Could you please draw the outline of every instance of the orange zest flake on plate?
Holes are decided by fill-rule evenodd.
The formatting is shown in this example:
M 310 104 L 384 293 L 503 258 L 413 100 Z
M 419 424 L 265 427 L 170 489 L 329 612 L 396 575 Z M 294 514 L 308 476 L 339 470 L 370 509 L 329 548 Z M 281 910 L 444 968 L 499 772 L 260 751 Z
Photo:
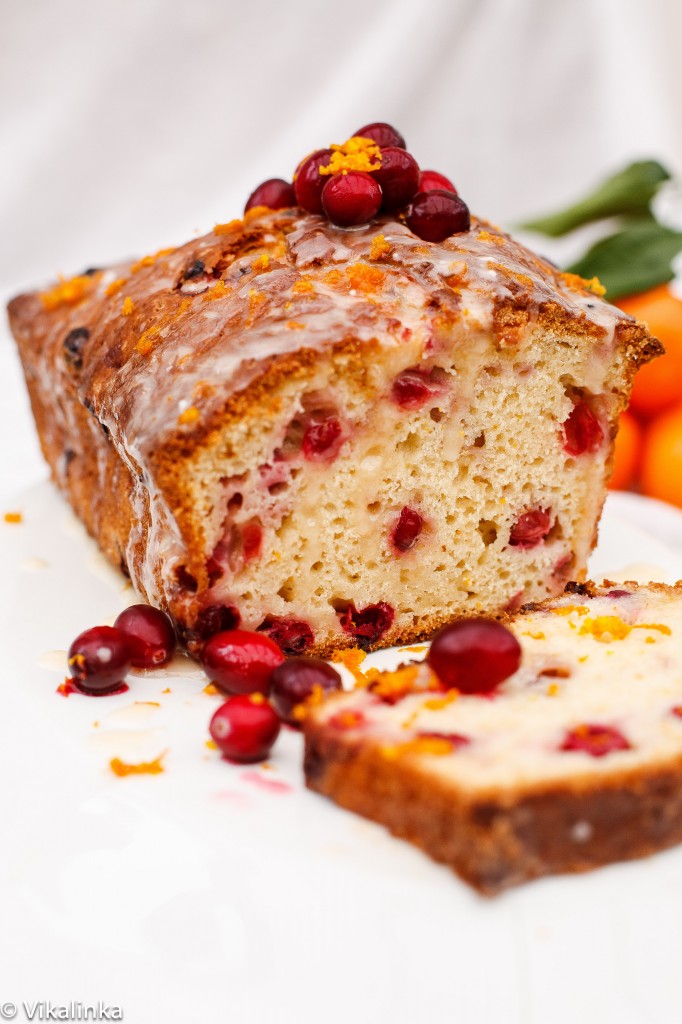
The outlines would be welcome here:
M 349 648 L 334 652 L 331 659 L 334 662 L 343 665 L 353 676 L 356 684 L 364 686 L 367 682 L 365 674 L 360 670 L 360 666 L 364 661 L 366 657 L 366 653 L 356 646 L 355 648 Z
M 48 312 L 64 305 L 75 305 L 82 301 L 92 289 L 101 274 L 79 275 L 66 279 L 60 275 L 58 284 L 39 295 L 43 306 Z
M 111 769 L 114 774 L 119 777 L 125 777 L 129 775 L 142 774 L 156 775 L 165 771 L 162 761 L 166 752 L 164 752 L 152 761 L 135 763 L 127 763 L 116 757 L 111 759 L 109 763 Z
M 220 694 L 220 692 L 213 682 L 209 682 L 203 689 L 203 693 L 210 696 L 215 696 Z
M 5 523 L 10 524 L 21 524 L 23 521 L 23 515 L 19 512 L 10 511 L 5 513 L 3 517 Z

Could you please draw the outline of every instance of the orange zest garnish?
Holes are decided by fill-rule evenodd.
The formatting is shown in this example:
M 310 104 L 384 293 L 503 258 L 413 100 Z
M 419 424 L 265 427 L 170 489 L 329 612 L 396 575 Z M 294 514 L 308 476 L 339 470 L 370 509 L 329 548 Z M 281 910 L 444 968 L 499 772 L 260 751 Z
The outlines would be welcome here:
M 229 234 L 237 230 L 240 230 L 243 226 L 243 221 L 240 219 L 234 219 L 228 222 L 220 224 L 216 224 L 213 229 L 214 234 L 219 235 Z
M 360 171 L 369 172 L 378 170 L 381 166 L 381 150 L 374 140 L 357 136 L 353 136 L 340 145 L 333 144 L 330 148 L 332 152 L 329 163 L 319 167 L 319 174 L 324 176 L 351 171 Z
M 184 410 L 178 417 L 177 421 L 179 425 L 187 425 L 195 423 L 196 421 L 200 419 L 200 412 L 196 407 L 191 405 Z
M 6 512 L 3 517 L 5 522 L 9 524 L 18 524 L 22 523 L 23 519 L 21 512 Z
M 161 773 L 165 770 L 162 764 L 162 760 L 165 755 L 165 752 L 152 761 L 133 764 L 125 762 L 118 758 L 114 758 L 110 760 L 110 767 L 114 774 L 120 777 L 137 774 L 148 774 L 153 775 Z
M 350 671 L 358 685 L 366 685 L 367 680 L 365 674 L 360 670 L 360 666 L 366 658 L 366 653 L 359 648 L 355 647 L 334 652 L 331 659 L 334 662 L 341 664 Z
M 46 310 L 53 310 L 64 305 L 75 305 L 82 301 L 92 289 L 99 275 L 79 275 L 66 280 L 60 274 L 59 283 L 40 295 L 41 302 Z
M 386 240 L 383 234 L 379 234 L 373 238 L 372 243 L 371 241 L 369 256 L 370 260 L 377 260 L 390 253 L 392 246 Z
M 160 250 L 153 254 L 143 257 L 131 266 L 130 271 L 132 274 L 136 274 L 142 269 L 151 266 L 163 257 L 175 252 L 175 247 L 168 247 Z

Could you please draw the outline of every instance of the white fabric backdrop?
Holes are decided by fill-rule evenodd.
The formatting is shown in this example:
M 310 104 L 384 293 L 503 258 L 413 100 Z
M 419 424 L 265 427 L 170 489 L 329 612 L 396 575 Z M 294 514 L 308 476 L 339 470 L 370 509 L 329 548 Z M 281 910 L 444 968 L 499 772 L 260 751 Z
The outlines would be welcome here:
M 300 156 L 377 118 L 395 122 L 419 161 L 452 177 L 475 212 L 506 225 L 575 197 L 604 173 L 635 156 L 656 156 L 678 169 L 682 164 L 682 77 L 677 61 L 682 42 L 682 7 L 677 0 L 348 0 L 342 3 L 211 0 L 22 0 L 0 0 L 0 300 L 54 276 L 176 243 L 240 213 L 247 194 L 265 176 L 290 175 Z M 3 326 L 0 341 L 0 502 L 43 472 L 11 343 Z

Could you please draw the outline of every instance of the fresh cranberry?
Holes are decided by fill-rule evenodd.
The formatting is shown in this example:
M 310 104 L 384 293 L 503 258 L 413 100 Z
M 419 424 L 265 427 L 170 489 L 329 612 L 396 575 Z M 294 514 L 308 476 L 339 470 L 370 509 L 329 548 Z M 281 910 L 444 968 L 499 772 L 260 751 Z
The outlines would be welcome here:
M 342 688 L 341 677 L 333 667 L 323 660 L 312 658 L 293 658 L 286 661 L 276 668 L 272 674 L 272 686 L 271 697 L 273 705 L 282 719 L 293 725 L 301 724 L 294 714 L 294 709 L 310 697 L 316 687 L 320 687 L 325 694 Z
M 537 508 L 522 514 L 512 528 L 510 534 L 509 545 L 527 549 L 535 547 L 545 539 L 551 528 L 551 519 L 548 509 Z
M 438 172 L 430 170 L 425 170 L 421 172 L 419 187 L 419 192 L 442 191 L 450 192 L 457 196 L 457 190 L 450 180 L 445 176 Z
M 284 618 L 270 618 L 259 628 L 259 632 L 265 632 L 286 655 L 301 655 L 314 644 L 314 633 L 306 621 Z
M 205 640 L 214 635 L 223 631 L 236 629 L 240 624 L 241 616 L 237 608 L 233 606 L 219 605 L 211 605 L 201 610 L 197 617 L 192 631 L 200 640 Z
M 362 171 L 347 171 L 349 172 L 336 174 L 329 178 L 322 191 L 322 206 L 327 217 L 336 225 L 344 227 L 368 223 L 378 212 L 382 202 L 382 191 L 380 186 L 370 174 Z
M 296 206 L 296 197 L 293 186 L 281 178 L 271 178 L 259 185 L 250 195 L 245 206 L 245 212 L 256 206 L 264 206 L 274 210 Z
M 173 626 L 168 616 L 158 609 L 145 604 L 135 604 L 121 612 L 113 625 L 126 636 L 131 655 L 132 666 L 139 668 L 157 668 L 170 660 L 175 649 L 176 639 Z
M 321 421 L 311 421 L 306 428 L 301 445 L 305 458 L 311 461 L 329 461 L 334 458 L 340 448 L 342 433 L 342 428 L 339 419 L 334 416 Z
M 631 749 L 631 745 L 619 730 L 610 726 L 590 724 L 582 724 L 567 732 L 561 745 L 560 749 L 564 751 L 579 751 L 587 753 L 594 757 L 602 757 L 614 751 Z
M 239 629 L 223 631 L 211 637 L 206 643 L 201 654 L 202 667 L 212 681 L 221 689 L 230 694 L 247 694 L 255 692 L 268 693 L 270 686 L 270 678 L 273 670 L 284 661 L 284 656 L 278 646 L 268 637 L 263 634 Z
M 382 209 L 389 210 L 394 210 L 405 206 L 419 190 L 420 171 L 416 160 L 404 149 L 391 146 L 381 150 L 381 167 L 372 173 L 372 177 L 379 183 L 382 191 Z
M 121 630 L 107 626 L 97 626 L 89 629 L 78 635 L 69 648 L 68 655 L 69 671 L 79 689 L 87 694 L 104 694 L 114 691 L 120 687 L 131 667 L 132 661 L 128 639 Z
M 563 448 L 569 455 L 574 456 L 595 452 L 601 446 L 604 436 L 603 429 L 599 421 L 586 402 L 579 402 L 574 407 L 563 425 Z
M 264 759 L 268 755 L 280 732 L 280 721 L 275 711 L 263 695 L 259 693 L 234 695 L 216 711 L 211 720 L 209 730 L 212 738 L 224 756 L 231 760 L 241 763 L 250 763 Z
M 407 552 L 414 546 L 421 532 L 423 524 L 422 516 L 418 512 L 406 506 L 402 508 L 399 519 L 394 528 L 392 534 L 392 541 L 396 549 L 401 552 Z
M 401 372 L 393 381 L 391 395 L 394 401 L 402 408 L 413 410 L 420 408 L 436 393 L 433 388 L 429 386 L 429 373 L 416 369 L 408 369 Z
M 424 240 L 436 243 L 444 240 L 455 233 L 468 231 L 470 226 L 470 215 L 467 205 L 457 196 L 442 189 L 418 193 L 408 208 L 406 214 L 406 223 L 413 233 Z
M 456 622 L 442 628 L 433 639 L 427 658 L 429 664 L 442 684 L 449 689 L 453 687 L 466 694 L 486 694 L 491 692 L 518 669 L 521 661 L 521 649 L 517 639 L 508 629 L 496 621 L 484 619 L 470 619 Z
M 362 609 L 358 610 L 352 601 L 347 609 L 340 616 L 340 623 L 343 630 L 353 636 L 361 647 L 366 647 L 379 641 L 392 624 L 394 617 L 394 609 L 384 601 L 369 605 Z
M 294 177 L 294 190 L 297 203 L 306 211 L 313 214 L 319 214 L 323 213 L 322 200 L 322 191 L 329 179 L 319 174 L 319 167 L 328 164 L 331 157 L 331 149 L 322 149 L 316 151 L 302 161 L 297 170 Z
M 678 705 L 671 708 L 671 713 L 677 717 L 682 718 L 682 705 Z
M 355 137 L 359 137 L 372 139 L 379 147 L 397 147 L 405 149 L 406 145 L 404 137 L 394 128 L 389 124 L 381 122 L 375 122 L 364 126 L 353 134 Z

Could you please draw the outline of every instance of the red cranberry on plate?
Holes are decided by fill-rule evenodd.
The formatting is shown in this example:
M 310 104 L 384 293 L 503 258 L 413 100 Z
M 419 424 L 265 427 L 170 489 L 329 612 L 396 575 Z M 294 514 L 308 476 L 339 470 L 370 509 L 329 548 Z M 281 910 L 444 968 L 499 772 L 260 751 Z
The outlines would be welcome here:
M 322 206 L 327 217 L 337 226 L 346 227 L 368 223 L 378 213 L 382 202 L 382 191 L 380 186 L 371 175 L 363 171 L 347 171 L 349 172 L 336 174 L 329 178 L 322 191 Z
M 264 206 L 274 210 L 296 206 L 296 197 L 293 185 L 283 179 L 277 178 L 271 178 L 259 185 L 250 195 L 245 206 L 245 212 L 256 206 Z
M 549 509 L 536 508 L 523 513 L 518 519 L 511 529 L 509 542 L 511 546 L 515 546 L 524 549 L 530 549 L 541 543 L 547 536 L 551 528 L 551 519 Z
M 309 698 L 317 686 L 327 693 L 341 689 L 341 679 L 339 674 L 333 667 L 323 660 L 314 658 L 292 658 L 282 663 L 273 671 L 271 681 L 272 685 L 271 698 L 273 706 L 283 720 L 293 725 L 301 725 L 293 713 L 295 708 Z
M 601 757 L 615 751 L 631 749 L 631 745 L 619 730 L 611 726 L 596 724 L 582 724 L 567 732 L 561 745 L 560 749 L 564 751 L 577 751 L 587 753 L 594 757 Z
M 395 147 L 388 147 L 381 150 L 381 168 L 372 172 L 372 176 L 380 185 L 382 192 L 382 210 L 396 210 L 406 205 L 418 191 L 419 187 L 420 171 L 416 161 L 406 150 Z
M 376 144 L 382 148 L 387 147 L 398 147 L 404 149 L 406 148 L 406 143 L 404 137 L 394 128 L 389 124 L 381 122 L 376 122 L 365 125 L 354 133 L 354 137 L 359 137 L 372 139 Z
M 273 670 L 284 661 L 284 656 L 278 646 L 265 634 L 239 629 L 214 634 L 206 643 L 201 653 L 201 664 L 209 678 L 222 690 L 231 694 L 249 694 L 255 692 L 268 693 L 270 688 L 270 678 Z
M 423 170 L 421 174 L 419 185 L 419 192 L 428 192 L 437 190 L 444 191 L 457 195 L 457 190 L 450 180 L 445 176 L 438 172 L 431 170 Z
M 434 190 L 425 193 L 421 192 L 416 195 L 406 212 L 406 223 L 413 233 L 424 240 L 436 243 L 444 240 L 454 234 L 468 231 L 470 226 L 470 217 L 468 207 L 457 195 L 441 190 Z
M 297 203 L 306 211 L 313 214 L 319 214 L 323 213 L 322 202 L 322 191 L 329 179 L 319 174 L 319 168 L 328 164 L 331 157 L 331 149 L 322 149 L 314 152 L 303 160 L 297 169 L 294 178 L 294 190 Z
M 127 637 L 118 629 L 107 626 L 97 626 L 84 631 L 75 638 L 68 651 L 68 664 L 70 673 L 80 691 L 93 695 L 111 693 L 119 688 L 130 670 L 132 662 L 130 649 Z
M 423 524 L 423 517 L 415 510 L 406 506 L 401 509 L 399 518 L 392 531 L 392 540 L 393 544 L 398 551 L 404 553 L 413 548 L 417 541 L 421 532 Z
M 487 694 L 492 692 L 519 668 L 521 657 L 521 648 L 514 634 L 499 622 L 486 619 L 469 619 L 459 621 L 443 627 L 435 636 L 427 656 L 428 663 L 442 684 L 448 689 L 455 688 L 465 694 Z
M 578 402 L 574 407 L 563 425 L 563 448 L 570 456 L 577 456 L 587 453 L 594 453 L 601 445 L 604 438 L 604 431 L 599 421 L 586 402 Z
M 212 738 L 224 756 L 231 760 L 243 763 L 250 763 L 264 759 L 269 753 L 280 731 L 280 721 L 276 713 L 265 697 L 260 693 L 234 695 L 216 711 L 211 720 L 209 730 Z
M 136 604 L 125 609 L 115 620 L 114 626 L 126 636 L 131 656 L 132 665 L 138 668 L 151 669 L 159 667 L 170 660 L 175 649 L 176 639 L 173 626 L 168 616 L 158 609 L 145 604 Z

